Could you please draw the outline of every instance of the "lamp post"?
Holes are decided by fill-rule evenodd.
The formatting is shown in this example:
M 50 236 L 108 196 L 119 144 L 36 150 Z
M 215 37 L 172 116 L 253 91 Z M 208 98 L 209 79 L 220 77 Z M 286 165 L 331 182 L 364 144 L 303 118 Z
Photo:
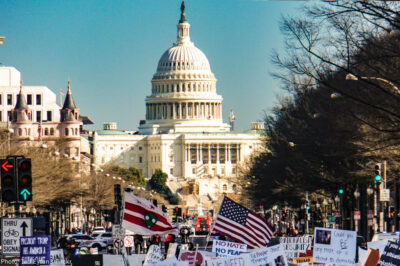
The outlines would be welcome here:
M 341 222 L 343 219 L 340 206 L 340 198 L 337 194 L 335 198 L 334 197 L 335 204 L 335 208 L 337 212 L 339 210 Z M 340 228 L 339 227 L 339 223 L 335 223 L 336 225 L 336 229 Z
M 367 196 L 367 202 L 366 200 L 367 208 L 367 216 L 369 212 L 370 214 L 370 208 L 373 207 L 373 203 L 371 207 L 370 196 L 374 193 L 374 189 L 369 186 L 366 190 Z M 374 225 L 373 224 L 373 219 L 371 222 L 371 220 L 368 216 L 367 227 L 367 241 L 370 240 L 371 230 L 370 226 Z M 373 211 L 372 212 L 373 214 Z

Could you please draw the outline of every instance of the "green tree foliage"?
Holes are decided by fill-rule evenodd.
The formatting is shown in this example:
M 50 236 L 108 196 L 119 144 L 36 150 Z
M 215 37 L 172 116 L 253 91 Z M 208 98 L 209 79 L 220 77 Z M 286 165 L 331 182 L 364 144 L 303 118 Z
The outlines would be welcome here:
M 143 176 L 142 177 L 142 172 L 138 169 L 134 167 L 125 168 L 115 165 L 111 167 L 111 172 L 116 175 L 120 177 L 124 180 L 129 182 L 133 182 L 135 185 L 144 187 L 146 184 L 146 182 Z
M 150 185 L 156 192 L 160 193 L 165 194 L 168 192 L 168 188 L 166 184 L 166 182 L 168 177 L 169 176 L 160 169 L 157 169 L 153 175 L 152 176 L 149 182 Z

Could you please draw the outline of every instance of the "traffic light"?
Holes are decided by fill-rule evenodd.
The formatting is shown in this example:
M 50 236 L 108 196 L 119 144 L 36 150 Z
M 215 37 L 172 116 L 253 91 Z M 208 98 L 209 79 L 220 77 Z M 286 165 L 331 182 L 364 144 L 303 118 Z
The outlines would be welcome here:
M 119 184 L 114 184 L 114 203 L 117 205 L 118 209 L 121 209 L 122 205 L 121 188 L 121 185 Z
M 381 163 L 377 163 L 375 166 L 375 181 L 379 184 L 381 180 L 381 168 L 382 164 Z
M 286 211 L 284 210 L 281 215 L 282 217 L 282 221 L 286 221 L 285 220 L 287 216 Z
M 163 204 L 162 207 L 162 211 L 165 213 L 167 213 L 168 209 L 167 209 L 166 205 Z
M 175 207 L 173 210 L 173 216 L 177 216 L 178 207 Z
M 157 207 L 159 207 L 157 205 L 158 203 L 156 199 L 153 199 L 153 205 Z
M 182 208 L 178 208 L 177 212 L 177 216 L 182 216 Z
M 339 194 L 343 194 L 344 192 L 345 191 L 341 188 L 339 188 L 338 191 Z
M 29 158 L 19 158 L 18 157 L 17 162 L 18 190 L 18 197 L 19 201 L 32 201 L 33 192 L 32 189 L 32 170 L 31 159 Z
M 16 168 L 15 170 L 15 160 L 14 158 L 12 159 L 1 159 L 0 162 L 1 181 L 2 201 L 5 202 L 9 202 L 16 201 L 18 200 L 17 191 Z

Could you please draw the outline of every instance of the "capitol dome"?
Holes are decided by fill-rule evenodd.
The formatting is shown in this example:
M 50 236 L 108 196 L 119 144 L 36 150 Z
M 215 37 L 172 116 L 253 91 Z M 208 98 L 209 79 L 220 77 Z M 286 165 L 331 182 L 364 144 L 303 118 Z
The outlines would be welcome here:
M 209 62 L 204 53 L 191 42 L 189 33 L 190 25 L 186 19 L 184 2 L 182 2 L 181 9 L 181 16 L 177 28 L 177 41 L 173 43 L 173 46 L 164 52 L 159 60 L 156 72 L 153 76 L 151 95 L 146 97 L 146 119 L 139 127 L 140 132 L 144 134 L 148 134 L 178 132 L 224 132 L 229 131 L 229 125 L 222 123 L 222 97 L 216 93 L 216 80 L 214 75 L 211 71 Z
M 172 47 L 163 53 L 158 63 L 157 72 L 174 71 L 181 70 L 206 71 L 211 72 L 209 63 L 207 58 L 202 51 L 193 45 L 178 45 Z

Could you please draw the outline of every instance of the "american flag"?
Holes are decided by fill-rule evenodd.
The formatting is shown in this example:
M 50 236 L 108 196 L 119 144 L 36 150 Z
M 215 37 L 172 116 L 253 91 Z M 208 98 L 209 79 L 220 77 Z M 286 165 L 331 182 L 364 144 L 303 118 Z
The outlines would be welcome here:
M 142 235 L 167 234 L 178 234 L 179 230 L 175 227 L 173 227 L 169 221 L 169 217 L 161 210 L 155 206 L 149 201 L 143 198 L 138 197 L 131 193 L 125 192 L 124 207 L 122 226 L 126 229 Z
M 60 90 L 60 95 L 63 96 L 66 94 L 64 92 L 61 88 Z
M 214 228 L 222 234 L 240 243 L 247 244 L 249 248 L 258 248 L 266 246 L 273 234 L 272 229 L 264 219 L 255 213 L 237 203 L 226 197 L 224 197 L 214 225 Z

